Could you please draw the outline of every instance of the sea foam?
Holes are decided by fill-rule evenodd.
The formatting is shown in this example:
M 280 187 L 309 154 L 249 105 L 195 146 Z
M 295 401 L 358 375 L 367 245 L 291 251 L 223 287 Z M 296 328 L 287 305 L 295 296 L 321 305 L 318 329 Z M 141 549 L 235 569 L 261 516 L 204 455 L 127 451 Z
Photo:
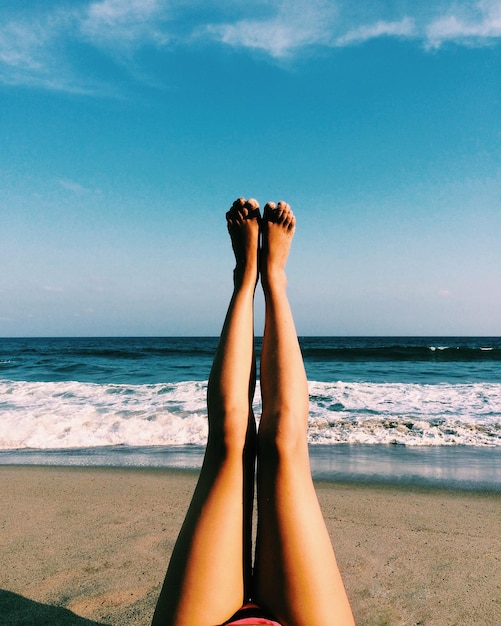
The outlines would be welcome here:
M 175 383 L 135 385 L 70 382 L 38 382 L 0 381 L 0 449 L 62 449 L 116 445 L 137 446 L 160 445 L 164 446 L 205 445 L 207 436 L 206 382 L 190 381 Z M 390 443 L 417 446 L 467 445 L 474 446 L 501 446 L 501 383 L 437 384 L 310 382 L 310 412 L 308 436 L 310 443 L 331 444 L 344 442 L 370 444 Z M 260 417 L 259 383 L 256 392 L 255 413 Z

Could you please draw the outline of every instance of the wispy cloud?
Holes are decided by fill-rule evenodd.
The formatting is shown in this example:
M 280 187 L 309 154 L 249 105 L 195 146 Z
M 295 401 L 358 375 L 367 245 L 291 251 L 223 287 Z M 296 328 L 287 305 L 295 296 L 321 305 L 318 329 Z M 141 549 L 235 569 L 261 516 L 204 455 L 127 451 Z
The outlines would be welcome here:
M 85 194 L 93 192 L 91 189 L 85 187 L 77 182 L 67 179 L 61 179 L 57 182 L 59 182 L 60 186 L 69 191 L 79 194 Z
M 112 58 L 128 56 L 142 46 L 153 43 L 163 45 L 167 40 L 167 35 L 162 32 L 164 0 L 102 0 L 81 5 L 75 5 L 69 1 L 33 15 L 24 13 L 20 10 L 17 14 L 11 11 L 2 26 L 2 12 L 0 8 L 0 83 L 15 85 L 39 86 L 47 89 L 81 93 L 104 92 L 98 81 L 78 71 L 72 59 L 71 49 L 75 44 L 79 46 L 86 45 L 95 49 L 104 50 Z
M 0 28 L 0 81 L 7 84 L 18 85 L 39 85 L 53 89 L 78 90 L 73 78 L 71 70 L 64 55 L 57 52 L 56 43 L 62 32 L 71 32 L 72 16 L 61 11 L 60 12 L 39 16 L 34 20 L 22 15 L 15 19 L 8 20 Z
M 368 41 L 383 37 L 414 40 L 427 48 L 438 48 L 446 43 L 471 46 L 483 45 L 501 37 L 501 0 L 441 0 L 437 1 L 425 0 L 417 4 L 403 0 L 392 3 L 392 11 L 386 6 L 377 6 L 367 0 L 359 2 L 355 6 L 346 0 L 334 0 L 330 2 L 306 2 L 302 0 L 268 1 L 268 15 L 260 19 L 249 19 L 245 17 L 233 21 L 206 25 L 205 34 L 223 44 L 237 48 L 262 50 L 274 58 L 290 57 L 310 46 L 343 47 L 363 44 Z
M 232 0 L 222 3 L 212 0 L 90 0 L 77 3 L 67 0 L 54 3 L 22 3 L 20 7 L 0 8 L 0 82 L 5 84 L 34 86 L 81 93 L 103 93 L 95 72 L 89 71 L 84 59 L 87 52 L 100 54 L 104 60 L 117 64 L 136 78 L 148 74 L 148 67 L 139 72 L 135 54 L 146 47 L 155 47 L 161 54 L 176 46 L 190 46 L 195 39 L 198 46 L 206 40 L 236 49 L 260 52 L 275 59 L 292 58 L 316 47 L 332 48 L 358 45 L 382 37 L 414 40 L 425 49 L 437 49 L 446 43 L 467 46 L 485 45 L 501 39 L 501 0 L 423 0 L 418 3 L 407 0 L 396 0 L 390 4 L 361 0 L 355 4 L 346 0 L 261 0 L 251 3 L 241 0 Z
M 414 21 L 410 17 L 405 17 L 398 21 L 389 22 L 385 21 L 378 21 L 374 23 L 360 26 L 347 32 L 335 40 L 336 46 L 344 46 L 361 43 L 368 40 L 383 37 L 412 37 L 416 35 L 416 29 Z
M 471 46 L 484 44 L 501 37 L 501 0 L 482 0 L 477 2 L 456 3 L 442 16 L 428 24 L 425 29 L 425 35 L 428 46 L 437 48 L 446 42 L 452 42 Z
M 165 12 L 165 3 L 160 0 L 99 0 L 91 3 L 82 13 L 79 26 L 81 34 L 97 46 L 105 45 L 122 49 L 153 42 L 161 45 L 167 42 L 169 35 L 162 29 Z
M 337 7 L 335 2 L 295 0 L 278 2 L 270 17 L 259 19 L 241 19 L 233 23 L 214 24 L 206 26 L 205 31 L 208 35 L 223 43 L 234 47 L 258 49 L 276 58 L 280 58 L 291 54 L 299 48 L 314 45 L 323 45 L 328 44 L 330 37 L 330 28 L 337 12 Z

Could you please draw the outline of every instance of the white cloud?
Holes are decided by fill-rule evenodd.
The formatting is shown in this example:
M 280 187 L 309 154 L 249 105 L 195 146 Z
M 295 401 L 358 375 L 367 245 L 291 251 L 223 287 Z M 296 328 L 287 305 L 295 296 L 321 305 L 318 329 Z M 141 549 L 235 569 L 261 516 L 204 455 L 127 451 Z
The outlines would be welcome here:
M 337 11 L 336 3 L 332 2 L 295 0 L 279 2 L 275 8 L 275 14 L 267 18 L 257 19 L 242 19 L 233 23 L 213 24 L 206 27 L 205 32 L 220 42 L 234 47 L 251 48 L 261 50 L 276 58 L 287 56 L 296 49 L 311 45 L 327 44 L 330 36 L 330 25 Z
M 410 37 L 416 35 L 414 20 L 408 17 L 402 19 L 394 22 L 378 21 L 372 24 L 361 26 L 347 32 L 336 39 L 336 45 L 343 46 L 357 43 L 361 43 L 368 40 L 385 36 L 402 37 Z
M 113 27 L 117 24 L 129 24 L 136 21 L 143 21 L 159 10 L 159 4 L 158 0 L 99 0 L 91 3 L 87 10 L 88 18 L 96 27 Z
M 0 26 L 0 80 L 3 84 L 37 86 L 49 89 L 80 93 L 88 93 L 88 88 L 82 80 L 77 77 L 64 49 L 64 41 L 74 39 L 76 14 L 72 11 L 60 10 L 51 13 L 28 16 L 21 15 L 16 19 L 11 19 Z
M 58 73 L 54 72 L 54 64 L 53 43 L 58 34 L 67 24 L 66 16 L 62 14 L 57 16 L 53 15 L 35 20 L 22 19 L 9 21 L 0 27 L 0 81 L 9 84 L 40 84 L 49 87 L 58 83 L 64 71 L 64 60 L 60 58 Z
M 95 48 L 105 48 L 109 54 L 128 52 L 149 42 L 164 43 L 167 39 L 160 29 L 162 0 L 103 0 L 82 6 L 69 3 L 31 15 L 20 11 L 16 14 L 12 12 L 2 25 L 2 12 L 0 8 L 0 82 L 12 85 L 39 86 L 48 89 L 80 93 L 109 92 L 113 90 L 108 87 L 97 86 L 96 80 L 79 73 L 76 69 L 69 51 L 73 44 L 85 44 Z
M 477 45 L 491 41 L 496 38 L 501 37 L 501 0 L 483 0 L 473 3 L 456 3 L 451 10 L 428 24 L 425 31 L 428 46 L 437 48 L 445 42 L 450 41 L 460 44 L 471 45 Z
M 80 194 L 86 193 L 90 193 L 91 190 L 74 181 L 67 179 L 62 179 L 58 182 L 64 189 Z
M 117 45 L 121 48 L 140 43 L 154 42 L 162 44 L 166 42 L 168 37 L 161 29 L 164 11 L 164 4 L 159 0 L 100 0 L 90 4 L 84 13 L 80 22 L 80 29 L 83 36 L 89 39 L 96 45 Z
M 23 68 L 27 71 L 39 71 L 44 68 L 40 53 L 43 57 L 43 50 L 48 38 L 43 29 L 39 27 L 34 29 L 32 25 L 12 22 L 5 25 L 0 32 L 0 61 L 7 66 Z
M 179 46 L 211 40 L 236 49 L 259 51 L 276 59 L 293 57 L 307 49 L 321 46 L 325 48 L 358 45 L 377 38 L 386 37 L 411 39 L 425 48 L 438 48 L 446 42 L 474 47 L 501 39 L 501 0 L 422 0 L 418 3 L 410 0 L 395 0 L 391 3 L 376 3 L 366 0 L 355 3 L 343 0 L 261 0 L 251 3 L 240 0 L 227 0 L 223 3 L 212 0 L 85 0 L 76 4 L 70 0 L 60 0 L 56 3 L 21 3 L 21 7 L 0 8 L 0 83 L 33 86 L 80 93 L 113 93 L 113 83 L 107 79 L 100 85 L 95 73 L 85 74 L 85 49 L 96 51 L 127 70 L 134 80 L 144 81 L 149 74 L 148 68 L 141 66 L 135 54 L 147 45 L 165 50 L 166 44 Z
M 311 46 L 342 47 L 361 44 L 367 41 L 383 37 L 404 38 L 421 42 L 425 48 L 438 47 L 446 41 L 469 46 L 481 45 L 501 36 L 501 0 L 449 0 L 440 2 L 424 1 L 418 4 L 401 0 L 392 4 L 392 10 L 386 5 L 365 1 L 354 4 L 343 0 L 328 2 L 306 2 L 302 0 L 290 0 L 278 2 L 268 2 L 268 17 L 260 19 L 241 18 L 231 22 L 212 24 L 205 28 L 205 33 L 221 43 L 237 48 L 245 48 L 261 50 L 276 58 L 294 55 L 298 50 Z

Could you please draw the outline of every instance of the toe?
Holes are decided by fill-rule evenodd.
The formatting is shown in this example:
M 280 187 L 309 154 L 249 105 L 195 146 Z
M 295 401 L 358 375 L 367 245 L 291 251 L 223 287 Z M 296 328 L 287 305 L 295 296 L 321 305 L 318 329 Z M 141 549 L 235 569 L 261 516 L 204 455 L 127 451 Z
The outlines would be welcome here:
M 284 223 L 289 231 L 290 231 L 294 230 L 296 222 L 294 213 L 292 211 L 288 205 L 288 207 L 284 217 Z
M 263 215 L 264 219 L 271 222 L 275 221 L 276 206 L 274 202 L 269 202 L 265 205 Z
M 253 198 L 249 198 L 246 203 L 246 206 L 252 210 L 257 209 L 259 208 L 259 204 L 257 200 Z
M 280 223 L 284 223 L 288 218 L 290 212 L 290 206 L 284 201 L 280 200 L 277 205 L 277 207 L 278 219 Z
M 234 201 L 230 210 L 233 214 L 237 214 L 241 212 L 246 203 L 246 202 L 245 198 L 241 197 Z
M 243 219 L 244 219 L 247 214 L 246 206 L 246 202 L 245 198 L 241 197 L 234 201 L 230 209 L 227 214 L 227 220 L 237 223 Z
M 245 203 L 245 207 L 247 211 L 246 216 L 247 219 L 251 219 L 256 218 L 259 220 L 260 216 L 259 207 L 259 203 L 254 198 L 251 198 Z

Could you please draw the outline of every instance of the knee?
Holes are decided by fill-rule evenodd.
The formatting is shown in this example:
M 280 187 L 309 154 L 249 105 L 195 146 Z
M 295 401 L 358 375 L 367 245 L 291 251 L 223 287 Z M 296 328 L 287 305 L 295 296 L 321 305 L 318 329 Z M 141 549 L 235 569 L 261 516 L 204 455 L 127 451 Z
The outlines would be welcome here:
M 255 427 L 252 417 L 248 415 L 243 415 L 239 412 L 226 411 L 221 413 L 215 419 L 212 415 L 209 425 L 208 443 L 214 447 L 219 449 L 223 454 L 232 453 L 243 453 L 246 446 L 255 436 Z
M 258 454 L 262 457 L 280 459 L 287 459 L 296 457 L 299 452 L 307 448 L 307 420 L 292 411 L 282 411 L 278 414 L 273 416 L 267 415 L 262 416 L 260 424 L 258 440 Z

